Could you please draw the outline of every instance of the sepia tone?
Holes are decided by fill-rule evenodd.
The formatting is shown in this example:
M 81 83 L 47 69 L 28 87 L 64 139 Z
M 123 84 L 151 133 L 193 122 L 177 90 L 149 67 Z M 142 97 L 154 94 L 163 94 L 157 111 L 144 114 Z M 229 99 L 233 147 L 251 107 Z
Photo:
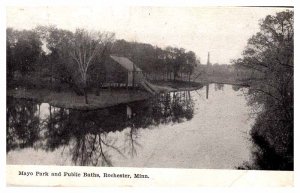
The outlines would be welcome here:
M 6 43 L 7 79 L 7 113 L 6 162 L 10 165 L 110 166 L 119 167 L 174 168 L 262 170 L 294 170 L 294 13 L 292 8 L 235 7 L 179 8 L 158 8 L 136 7 L 123 10 L 111 8 L 106 12 L 112 21 L 127 21 L 116 26 L 99 18 L 93 29 L 93 22 L 87 21 L 83 26 L 82 21 L 76 21 L 75 17 L 64 25 L 51 14 L 64 12 L 59 8 L 40 7 L 47 12 L 47 19 L 43 20 L 41 11 L 37 11 L 33 26 L 24 26 L 17 18 L 32 13 L 35 8 L 9 7 L 7 15 Z M 234 26 L 247 27 L 251 30 L 239 31 Z M 95 26 L 100 26 L 103 21 L 103 30 Z M 92 13 L 98 8 L 90 8 Z M 127 15 L 126 19 L 121 19 L 122 15 Z M 91 20 L 97 19 L 97 13 Z M 194 25 L 199 19 L 199 26 Z M 222 19 L 223 14 L 229 17 Z M 70 7 L 66 12 L 74 10 Z M 140 15 L 150 17 L 144 19 Z

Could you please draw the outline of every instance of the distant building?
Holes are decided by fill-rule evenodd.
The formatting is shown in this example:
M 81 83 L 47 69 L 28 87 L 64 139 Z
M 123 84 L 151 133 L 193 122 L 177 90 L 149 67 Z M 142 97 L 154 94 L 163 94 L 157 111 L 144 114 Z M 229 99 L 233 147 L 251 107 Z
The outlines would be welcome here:
M 122 84 L 128 86 L 138 85 L 142 80 L 143 82 L 143 74 L 141 69 L 130 60 L 129 59 L 125 57 L 121 57 L 113 55 L 109 55 L 111 56 L 105 61 L 105 82 L 109 84 Z

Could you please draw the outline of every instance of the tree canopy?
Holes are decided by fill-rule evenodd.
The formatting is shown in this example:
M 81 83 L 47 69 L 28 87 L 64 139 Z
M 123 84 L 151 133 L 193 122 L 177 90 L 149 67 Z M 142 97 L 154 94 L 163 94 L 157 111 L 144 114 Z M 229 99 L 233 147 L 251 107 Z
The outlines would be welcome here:
M 11 28 L 7 28 L 7 72 L 9 81 L 15 78 L 19 81 L 17 85 L 22 85 L 43 88 L 46 86 L 52 90 L 54 89 L 61 90 L 62 85 L 68 85 L 79 95 L 84 95 L 87 103 L 87 89 L 91 89 L 92 85 L 97 90 L 101 85 L 106 72 L 105 63 L 110 54 L 129 58 L 146 74 L 150 74 L 150 77 L 159 77 L 176 80 L 180 77 L 190 77 L 197 63 L 196 54 L 192 51 L 188 51 L 183 48 L 170 47 L 164 48 L 160 48 L 146 43 L 130 42 L 123 40 L 115 40 L 115 34 L 110 32 L 102 31 L 90 31 L 83 29 L 77 29 L 73 31 L 58 28 L 55 26 L 38 26 L 31 30 L 15 30 Z M 21 78 L 14 77 L 17 73 L 21 74 Z
M 293 81 L 294 73 L 294 26 L 293 11 L 286 11 L 280 12 L 275 15 L 268 15 L 260 24 L 260 31 L 248 40 L 248 44 L 243 53 L 243 58 L 236 60 L 235 64 L 237 68 L 247 69 L 252 75 L 250 82 L 249 95 L 249 102 L 253 105 L 258 104 L 260 110 L 257 116 L 256 122 L 251 132 L 253 140 L 259 145 L 257 156 L 257 165 L 263 169 L 289 169 L 293 168 L 293 102 L 293 98 L 294 94 L 293 89 L 294 85 Z M 271 165 L 265 164 L 273 162 Z
M 29 72 L 34 70 L 37 59 L 43 54 L 42 47 L 42 42 L 34 31 L 26 30 L 18 31 L 11 28 L 6 29 L 7 37 L 6 41 L 7 61 L 7 65 L 8 69 L 7 72 L 9 77 L 12 77 L 14 71 L 17 71 L 24 75 Z

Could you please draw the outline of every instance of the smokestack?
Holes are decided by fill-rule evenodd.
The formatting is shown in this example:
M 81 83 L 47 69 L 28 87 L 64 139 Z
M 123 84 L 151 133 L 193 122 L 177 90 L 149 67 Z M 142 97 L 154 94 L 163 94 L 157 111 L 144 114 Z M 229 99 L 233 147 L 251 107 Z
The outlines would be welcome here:
M 210 53 L 208 51 L 207 64 L 208 65 L 210 65 Z

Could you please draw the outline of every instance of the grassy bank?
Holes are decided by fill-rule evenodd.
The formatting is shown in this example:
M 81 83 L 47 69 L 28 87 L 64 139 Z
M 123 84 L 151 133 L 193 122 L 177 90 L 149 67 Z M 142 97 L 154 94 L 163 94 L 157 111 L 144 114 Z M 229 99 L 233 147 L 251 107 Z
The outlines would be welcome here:
M 55 92 L 45 89 L 13 89 L 7 91 L 7 96 L 18 98 L 32 99 L 42 103 L 48 103 L 53 106 L 67 108 L 85 110 L 90 110 L 103 108 L 119 104 L 131 102 L 135 101 L 144 100 L 150 97 L 150 96 L 147 92 L 139 90 L 129 90 L 125 89 L 111 90 L 112 91 L 106 90 L 101 90 L 99 97 L 92 93 L 88 94 L 88 98 L 89 104 L 85 104 L 84 96 L 77 96 L 74 92 L 70 91 L 62 92 Z
M 93 93 L 88 93 L 88 104 L 86 104 L 84 96 L 80 96 L 76 95 L 73 91 L 69 90 L 65 90 L 60 92 L 52 91 L 48 89 L 28 88 L 26 89 L 22 88 L 17 89 L 7 89 L 7 96 L 17 98 L 32 99 L 42 103 L 48 103 L 53 106 L 74 109 L 87 110 L 91 110 L 103 108 L 120 104 L 125 103 L 148 99 L 153 95 L 143 90 L 135 89 L 137 90 L 123 88 L 113 89 L 102 89 L 98 97 Z M 201 88 L 202 84 L 194 82 L 176 81 L 157 81 L 154 86 L 159 93 L 164 92 L 178 91 L 185 90 L 193 90 Z
M 172 91 L 177 91 L 190 90 L 194 90 L 202 88 L 204 84 L 203 84 L 199 82 L 190 82 L 178 80 L 174 81 L 151 81 L 156 85 L 160 85 L 158 86 L 164 87 L 171 88 Z

